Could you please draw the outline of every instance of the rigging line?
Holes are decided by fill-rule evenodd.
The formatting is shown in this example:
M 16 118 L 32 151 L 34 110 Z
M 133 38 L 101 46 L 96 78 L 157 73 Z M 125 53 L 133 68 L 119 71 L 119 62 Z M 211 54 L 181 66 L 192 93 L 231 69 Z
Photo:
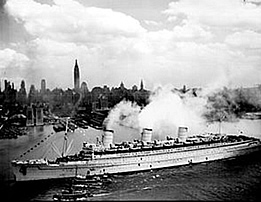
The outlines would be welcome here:
M 67 150 L 67 143 L 68 137 L 67 139 L 68 127 L 68 122 L 70 117 L 67 117 L 66 120 L 66 127 L 64 137 L 64 139 L 62 151 L 62 158 Z
M 45 158 L 46 154 L 50 152 L 48 151 L 51 149 L 46 149 L 43 154 L 42 157 L 43 158 Z M 47 148 L 50 148 L 50 142 L 47 146 Z
M 57 146 L 53 143 L 55 142 L 53 142 L 51 143 L 52 147 L 51 147 L 55 153 L 59 156 L 61 156 L 61 153 Z
M 53 136 L 54 133 L 53 132 L 47 136 L 43 139 L 41 140 L 32 147 L 22 154 L 20 155 L 20 159 L 21 158 L 26 155 L 26 154 L 32 152 L 30 151 L 34 150 L 34 148 L 36 148 L 41 145 L 41 141 L 42 143 L 46 142 L 44 141 L 50 138 L 52 134 Z
M 72 148 L 72 144 L 74 140 L 72 139 L 70 143 L 69 142 L 69 146 L 68 146 L 66 151 L 65 152 L 65 156 L 66 156 L 71 152 Z

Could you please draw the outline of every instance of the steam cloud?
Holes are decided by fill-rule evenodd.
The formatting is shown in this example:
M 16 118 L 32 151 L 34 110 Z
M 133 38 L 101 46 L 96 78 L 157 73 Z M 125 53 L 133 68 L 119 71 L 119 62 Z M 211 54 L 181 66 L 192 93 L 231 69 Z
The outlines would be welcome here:
M 183 94 L 182 95 L 177 91 L 174 90 L 173 86 L 168 85 L 162 87 L 160 86 L 155 89 L 152 94 L 150 98 L 150 103 L 143 109 L 139 115 L 139 122 L 141 128 L 148 127 L 153 129 L 154 133 L 161 137 L 168 135 L 174 136 L 177 134 L 177 130 L 179 126 L 186 126 L 191 129 L 196 130 L 200 128 L 205 122 L 203 115 L 205 109 L 206 99 L 203 97 L 196 97 L 189 93 Z
M 124 100 L 119 103 L 112 109 L 107 117 L 104 121 L 104 126 L 105 124 L 106 128 L 110 129 L 116 124 L 122 125 L 125 126 L 132 128 L 139 128 L 138 117 L 139 114 L 141 109 L 136 103 L 129 102 L 129 101 Z
M 149 99 L 149 103 L 143 109 L 135 103 L 129 102 L 125 100 L 121 102 L 113 108 L 106 119 L 105 124 L 108 127 L 112 127 L 117 124 L 137 129 L 141 132 L 142 128 L 151 128 L 155 138 L 162 139 L 167 136 L 177 137 L 178 127 L 185 126 L 189 128 L 189 134 L 205 133 L 210 124 L 221 121 L 232 122 L 237 122 L 243 113 L 254 111 L 252 112 L 261 111 L 261 96 L 260 98 L 261 88 L 255 89 L 254 91 L 241 89 L 229 89 L 217 83 L 214 85 L 210 85 L 206 88 L 202 89 L 197 89 L 197 91 L 187 90 L 185 93 L 179 90 L 175 89 L 172 85 L 158 86 L 152 91 Z
M 206 109 L 205 107 L 207 102 L 206 98 L 202 96 L 195 97 L 190 93 L 182 94 L 178 91 L 174 90 L 174 87 L 170 85 L 164 86 L 159 86 L 154 89 L 151 94 L 149 104 L 142 109 L 136 104 L 125 100 L 121 102 L 113 108 L 104 122 L 107 128 L 112 127 L 116 124 L 122 125 L 142 130 L 142 128 L 149 128 L 153 129 L 154 134 L 160 138 L 162 138 L 168 135 L 175 136 L 177 132 L 179 126 L 186 126 L 196 131 L 200 129 L 206 122 L 203 117 L 203 115 Z

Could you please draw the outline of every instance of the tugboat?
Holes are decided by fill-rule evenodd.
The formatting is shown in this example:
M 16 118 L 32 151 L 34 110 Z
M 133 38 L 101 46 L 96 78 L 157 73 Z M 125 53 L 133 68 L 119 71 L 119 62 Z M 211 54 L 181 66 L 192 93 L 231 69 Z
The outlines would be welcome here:
M 97 189 L 101 189 L 105 182 L 111 182 L 108 177 L 104 177 L 105 181 L 100 177 L 98 176 L 86 176 L 76 175 L 71 181 L 71 185 L 69 189 L 70 190 L 64 190 L 60 193 L 53 195 L 53 200 L 58 201 L 80 201 L 85 200 L 89 197 L 92 197 L 93 195 L 91 190 Z
M 68 190 L 64 190 L 60 193 L 58 193 L 54 195 L 53 196 L 53 200 L 56 201 L 79 201 L 86 200 L 88 196 L 89 197 L 93 196 L 92 194 L 85 190 L 80 191 L 76 191 L 72 189 Z
M 73 179 L 74 183 L 89 184 L 97 185 L 101 185 L 103 184 L 112 182 L 112 180 L 110 178 L 106 177 L 95 176 L 91 176 L 85 175 L 87 176 L 78 175 Z
M 75 183 L 92 183 L 97 184 L 95 183 L 101 182 L 101 178 L 98 176 L 86 176 L 78 175 L 73 179 Z

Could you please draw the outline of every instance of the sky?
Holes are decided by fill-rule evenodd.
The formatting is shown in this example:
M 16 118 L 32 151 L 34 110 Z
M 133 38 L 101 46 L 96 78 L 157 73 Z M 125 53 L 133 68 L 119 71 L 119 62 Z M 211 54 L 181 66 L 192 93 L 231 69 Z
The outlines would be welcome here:
M 76 58 L 80 69 L 80 80 L 86 82 L 89 89 L 98 86 L 106 85 L 110 87 L 119 86 L 122 81 L 128 89 L 135 85 L 139 86 L 142 78 L 146 89 L 152 89 L 158 85 L 166 85 L 170 84 L 178 88 L 184 85 L 191 87 L 204 87 L 214 85 L 232 87 L 251 87 L 261 83 L 261 0 L 205 0 L 81 0 L 0 0 L 0 77 L 3 87 L 3 80 L 7 79 L 15 83 L 16 88 L 20 87 L 21 80 L 25 80 L 27 86 L 34 84 L 39 90 L 41 78 L 47 81 L 47 88 L 73 88 L 73 69 Z

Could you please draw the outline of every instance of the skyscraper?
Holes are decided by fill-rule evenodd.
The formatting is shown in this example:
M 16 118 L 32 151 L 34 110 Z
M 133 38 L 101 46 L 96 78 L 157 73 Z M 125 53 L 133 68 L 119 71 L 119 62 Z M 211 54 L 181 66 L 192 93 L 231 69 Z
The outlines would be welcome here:
M 140 90 L 144 90 L 143 80 L 141 80 L 140 86 Z
M 77 63 L 77 59 L 75 60 L 74 73 L 74 88 L 75 90 L 79 90 L 80 84 L 80 77 L 79 68 Z
M 42 79 L 41 82 L 41 87 L 40 91 L 43 95 L 46 91 L 46 83 L 45 79 Z
M 20 88 L 17 94 L 17 99 L 20 104 L 25 105 L 27 100 L 27 95 L 25 86 L 25 82 L 23 79 L 21 82 Z

